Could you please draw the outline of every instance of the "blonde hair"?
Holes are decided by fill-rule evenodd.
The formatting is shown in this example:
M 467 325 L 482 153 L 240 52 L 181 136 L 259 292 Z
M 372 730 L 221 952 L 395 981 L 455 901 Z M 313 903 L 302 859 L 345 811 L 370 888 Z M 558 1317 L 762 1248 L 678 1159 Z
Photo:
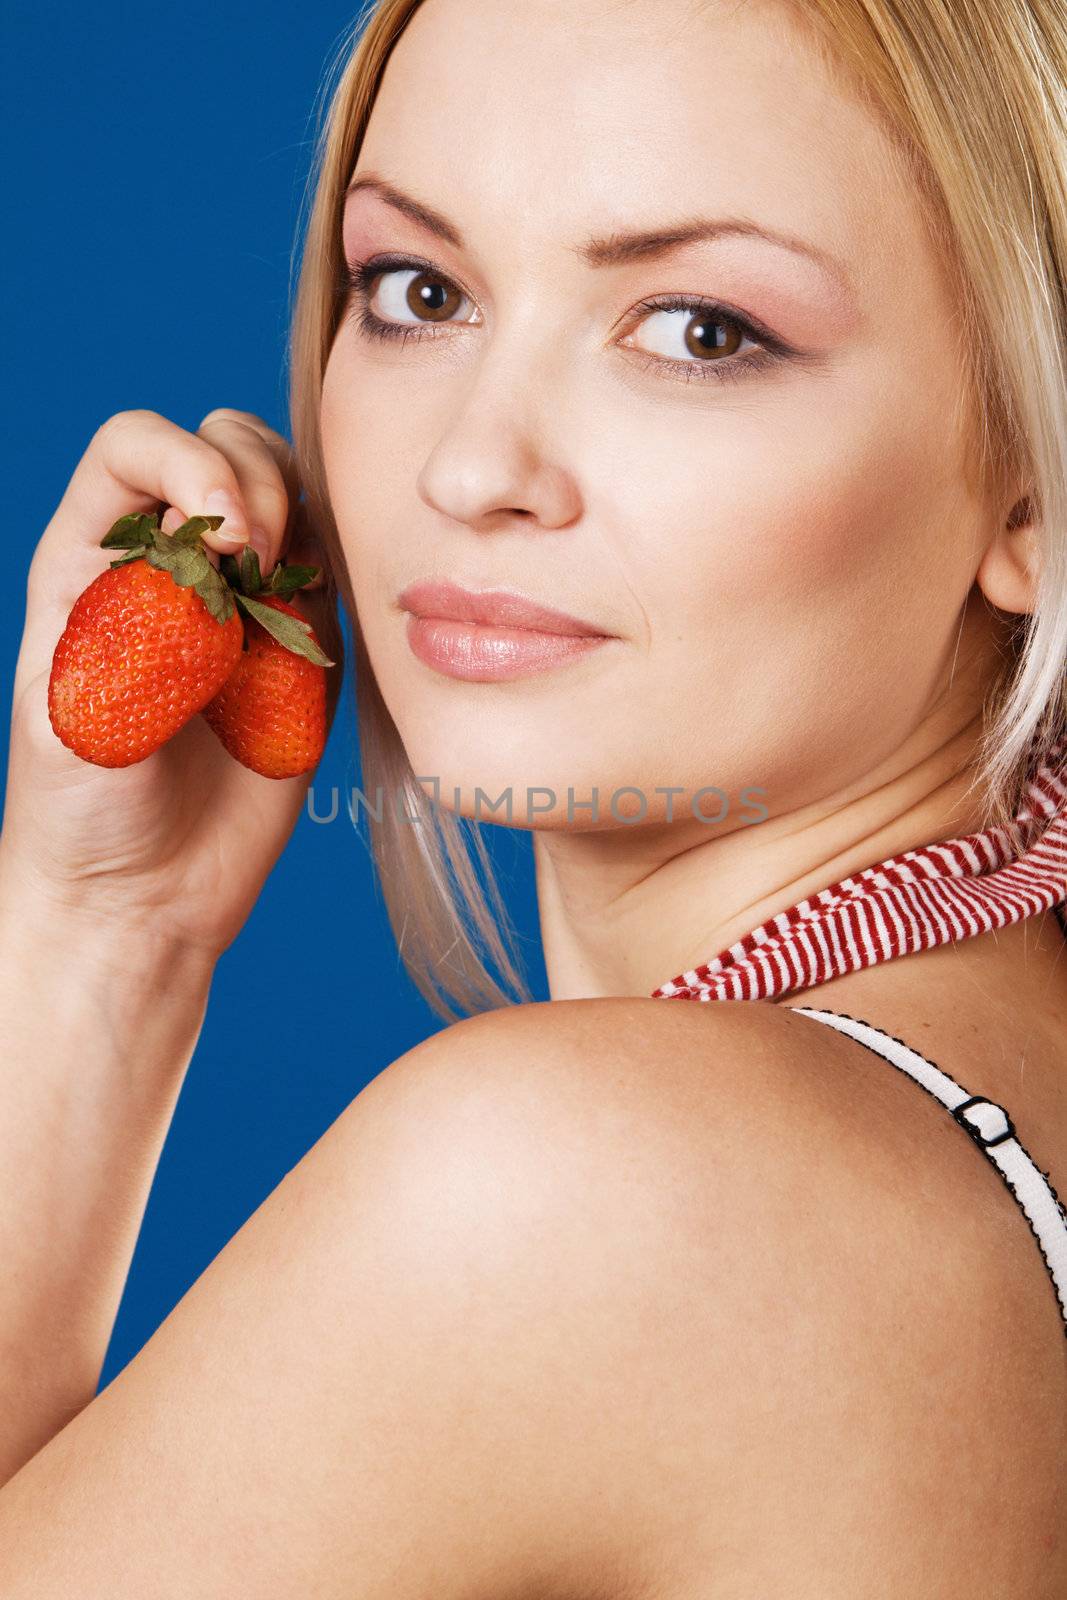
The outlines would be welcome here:
M 802 0 L 794 12 L 848 92 L 859 93 L 888 131 L 892 145 L 927 201 L 927 219 L 959 286 L 963 361 L 976 420 L 980 479 L 992 495 L 1012 476 L 1027 484 L 1026 508 L 1037 520 L 1042 562 L 1034 608 L 1013 629 L 1011 655 L 987 699 L 974 783 L 983 792 L 989 826 L 1007 826 L 1020 799 L 1032 751 L 1042 760 L 1067 728 L 1067 20 L 1058 0 Z M 401 958 L 424 998 L 444 1020 L 532 998 L 518 965 L 511 929 L 477 823 L 431 804 L 413 771 L 371 670 L 327 492 L 319 430 L 321 382 L 340 315 L 343 278 L 341 223 L 344 194 L 389 55 L 422 0 L 375 0 L 347 29 L 320 91 L 307 223 L 289 345 L 290 421 L 309 516 L 323 542 L 352 631 L 364 792 L 372 802 L 380 785 L 386 803 L 368 812 L 372 851 Z M 391 797 L 401 796 L 410 821 L 401 820 Z M 486 955 L 511 993 L 490 974 Z

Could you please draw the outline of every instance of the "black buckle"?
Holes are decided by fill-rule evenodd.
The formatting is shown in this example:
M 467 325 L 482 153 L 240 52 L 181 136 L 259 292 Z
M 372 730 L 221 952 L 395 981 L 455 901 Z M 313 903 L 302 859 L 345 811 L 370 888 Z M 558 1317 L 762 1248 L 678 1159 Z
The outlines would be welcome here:
M 982 1096 L 974 1095 L 952 1109 L 951 1114 L 979 1144 L 987 1149 L 1015 1136 L 1016 1130 L 1006 1109 Z M 1005 1121 L 1005 1130 L 993 1137 L 987 1138 L 978 1126 L 966 1118 L 962 1114 L 974 1105 L 988 1105 L 1001 1114 Z

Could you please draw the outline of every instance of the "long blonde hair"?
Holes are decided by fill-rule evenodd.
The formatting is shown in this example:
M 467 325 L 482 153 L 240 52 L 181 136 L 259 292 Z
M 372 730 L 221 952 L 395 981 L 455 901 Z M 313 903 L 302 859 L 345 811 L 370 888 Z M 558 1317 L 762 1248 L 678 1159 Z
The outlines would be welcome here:
M 975 774 L 990 826 L 1006 825 L 1016 809 L 1034 748 L 1040 760 L 1067 728 L 1067 19 L 1059 0 L 802 0 L 795 12 L 847 89 L 864 96 L 926 199 L 929 222 L 958 283 L 964 348 L 983 480 L 992 493 L 1010 472 L 1029 485 L 1025 510 L 1037 518 L 1042 562 L 1034 611 L 1020 618 L 1013 635 L 1012 656 L 989 696 Z M 357 713 L 372 852 L 402 960 L 427 1003 L 445 1020 L 531 998 L 478 824 L 432 804 L 416 778 L 371 670 L 327 492 L 319 428 L 321 382 L 340 315 L 343 278 L 341 223 L 344 195 L 389 54 L 423 0 L 375 0 L 347 28 L 320 90 L 315 150 L 305 199 L 310 198 L 288 351 L 290 424 L 310 519 L 322 539 L 353 634 Z M 385 800 L 378 815 L 372 804 L 379 788 Z

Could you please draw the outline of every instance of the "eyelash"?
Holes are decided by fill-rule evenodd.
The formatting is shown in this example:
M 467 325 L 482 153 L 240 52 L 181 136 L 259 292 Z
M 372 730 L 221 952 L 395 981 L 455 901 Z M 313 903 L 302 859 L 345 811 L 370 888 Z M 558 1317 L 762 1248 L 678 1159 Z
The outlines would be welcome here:
M 715 361 L 679 361 L 643 351 L 643 369 L 662 368 L 685 381 L 710 379 L 725 383 L 795 355 L 790 346 L 748 318 L 713 300 L 682 295 L 668 295 L 641 300 L 634 309 L 639 312 L 687 310 L 714 318 L 716 325 L 736 328 L 747 338 L 757 341 L 763 348 Z M 384 255 L 363 263 L 345 262 L 344 276 L 351 302 L 346 314 L 364 336 L 385 342 L 400 341 L 401 348 L 409 338 L 419 342 L 424 336 L 437 337 L 435 329 L 451 324 L 393 324 L 379 317 L 369 309 L 369 285 L 376 279 L 396 271 L 420 271 L 470 299 L 451 279 L 426 262 L 398 255 Z M 635 331 L 636 323 L 626 331 Z

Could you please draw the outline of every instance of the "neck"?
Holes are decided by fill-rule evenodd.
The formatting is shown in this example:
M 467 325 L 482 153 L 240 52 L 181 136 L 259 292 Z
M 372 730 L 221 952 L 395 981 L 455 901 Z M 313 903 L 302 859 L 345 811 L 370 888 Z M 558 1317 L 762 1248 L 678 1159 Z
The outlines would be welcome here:
M 959 662 L 951 693 L 946 693 L 910 737 L 875 768 L 850 785 L 753 824 L 727 820 L 713 828 L 691 821 L 586 831 L 539 832 L 534 839 L 536 882 L 546 971 L 552 999 L 647 995 L 667 980 L 714 957 L 769 918 L 840 879 L 904 851 L 984 828 L 980 797 L 972 788 L 984 690 L 988 692 L 988 673 L 961 671 Z

